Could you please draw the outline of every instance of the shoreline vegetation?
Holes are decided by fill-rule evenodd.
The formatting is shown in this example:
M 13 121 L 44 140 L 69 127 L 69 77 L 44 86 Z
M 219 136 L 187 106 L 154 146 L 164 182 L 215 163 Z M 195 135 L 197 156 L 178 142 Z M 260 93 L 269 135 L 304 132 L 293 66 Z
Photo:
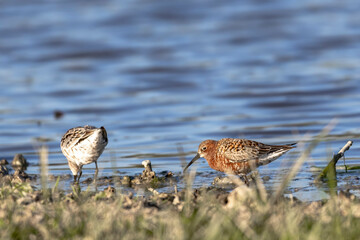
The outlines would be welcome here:
M 14 183 L 3 185 L 0 189 L 0 239 L 9 239 L 124 239 L 321 239 L 356 239 L 360 232 L 360 201 L 353 195 L 348 192 L 341 191 L 327 200 L 308 202 L 301 202 L 294 198 L 281 196 L 274 201 L 274 194 L 268 194 L 261 185 L 249 187 L 241 182 L 236 182 L 237 187 L 233 191 L 229 192 L 217 187 L 205 187 L 197 189 L 191 189 L 191 180 L 193 176 L 187 176 L 188 187 L 182 191 L 169 193 L 159 193 L 154 189 L 148 189 L 152 193 L 145 197 L 117 191 L 112 187 L 104 187 L 98 191 L 79 191 L 75 186 L 72 192 L 67 194 L 62 190 L 57 188 L 57 182 L 52 188 L 36 190 L 28 183 Z
M 47 164 L 47 149 L 42 147 L 39 153 L 41 166 L 41 189 L 37 189 L 31 185 L 31 178 L 21 169 L 16 170 L 11 176 L 1 164 L 0 209 L 0 239 L 7 239 L 321 239 L 357 239 L 360 233 L 360 201 L 348 191 L 336 191 L 336 173 L 334 161 L 330 161 L 326 171 L 317 180 L 323 184 L 328 184 L 330 198 L 321 201 L 301 202 L 290 195 L 284 196 L 284 191 L 312 150 L 328 130 L 319 135 L 307 148 L 302 150 L 300 156 L 274 192 L 267 191 L 258 175 L 253 176 L 249 186 L 233 176 L 228 176 L 234 186 L 233 190 L 229 192 L 223 188 L 216 186 L 193 189 L 192 185 L 195 175 L 195 171 L 184 175 L 185 188 L 178 192 L 176 185 L 177 179 L 170 172 L 158 178 L 151 167 L 150 161 L 142 162 L 145 169 L 141 175 L 134 178 L 118 179 L 120 184 L 140 184 L 148 194 L 144 196 L 136 195 L 130 192 L 121 192 L 108 184 L 98 184 L 97 191 L 81 190 L 79 185 L 72 185 L 72 192 L 68 193 L 58 188 L 60 178 L 49 188 Z M 162 181 L 173 181 L 174 191 L 159 194 L 155 186 Z M 336 162 L 353 144 L 348 142 L 334 158 Z M 21 156 L 16 157 L 23 160 Z

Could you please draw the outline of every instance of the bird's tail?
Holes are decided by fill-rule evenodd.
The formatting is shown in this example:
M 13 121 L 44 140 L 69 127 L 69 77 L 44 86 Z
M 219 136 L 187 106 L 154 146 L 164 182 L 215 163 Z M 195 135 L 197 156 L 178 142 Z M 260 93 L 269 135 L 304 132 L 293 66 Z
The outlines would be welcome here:
M 297 143 L 290 143 L 292 144 L 278 145 L 274 145 L 270 146 L 270 151 L 266 154 L 259 158 L 258 162 L 258 166 L 267 164 L 275 160 L 290 150 L 294 148 L 295 148 Z

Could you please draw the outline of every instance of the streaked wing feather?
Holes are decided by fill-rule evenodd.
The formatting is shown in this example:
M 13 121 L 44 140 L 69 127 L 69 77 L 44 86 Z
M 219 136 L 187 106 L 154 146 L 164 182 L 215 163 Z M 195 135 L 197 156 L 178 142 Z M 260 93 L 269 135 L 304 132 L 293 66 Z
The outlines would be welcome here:
M 230 141 L 229 144 L 225 144 L 226 148 L 224 152 L 225 157 L 231 161 L 232 162 L 243 162 L 251 160 L 256 160 L 256 159 L 258 155 L 259 151 L 255 144 L 251 141 L 242 139 L 231 139 L 231 143 Z
M 76 145 L 80 143 L 82 141 L 89 137 L 94 131 L 94 129 L 82 129 L 82 130 L 77 139 L 77 140 L 74 145 Z
M 229 159 L 232 162 L 236 162 L 236 163 L 248 161 L 255 161 L 262 157 L 263 156 L 265 156 L 273 151 L 277 151 L 272 146 L 264 144 L 254 141 L 246 140 L 242 139 L 238 139 L 236 142 L 235 147 L 232 146 L 225 151 L 225 157 Z
M 68 134 L 65 135 L 65 138 L 69 138 L 68 143 L 68 147 L 72 147 L 75 146 L 87 138 L 93 133 L 96 128 L 85 126 L 86 127 L 73 128 L 71 132 L 69 129 Z

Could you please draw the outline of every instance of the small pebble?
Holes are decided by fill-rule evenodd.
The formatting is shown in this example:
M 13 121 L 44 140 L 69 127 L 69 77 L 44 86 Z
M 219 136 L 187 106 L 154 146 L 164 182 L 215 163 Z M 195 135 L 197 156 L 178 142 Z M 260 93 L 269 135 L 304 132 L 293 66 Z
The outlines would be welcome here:
M 93 179 L 89 177 L 89 178 L 86 179 L 81 182 L 81 183 L 86 184 L 91 184 L 93 181 Z
M 143 161 L 142 162 L 143 167 L 144 165 L 145 170 L 151 172 L 152 170 L 151 161 L 149 160 L 145 160 Z
M 11 164 L 12 164 L 13 167 L 25 167 L 29 165 L 27 161 L 23 155 L 21 154 L 16 154 L 13 159 Z
M 262 180 L 265 182 L 269 181 L 270 180 L 270 176 L 264 176 L 263 178 L 262 176 Z
M 168 178 L 172 177 L 175 175 L 170 171 L 166 173 L 165 177 Z
M 54 114 L 55 119 L 59 119 L 63 117 L 64 113 L 64 112 L 57 110 L 56 111 L 55 109 Z
M 126 185 L 130 185 L 131 184 L 131 180 L 129 176 L 124 176 L 121 180 L 121 184 Z
M 116 193 L 116 191 L 114 187 L 108 186 L 108 187 L 104 189 L 104 193 L 105 193 L 107 198 L 109 198 L 113 197 Z
M 9 164 L 7 160 L 5 159 L 1 159 L 0 161 L 0 165 L 5 165 Z
M 0 165 L 0 175 L 3 176 L 8 175 L 9 172 L 8 171 L 7 167 L 3 165 Z

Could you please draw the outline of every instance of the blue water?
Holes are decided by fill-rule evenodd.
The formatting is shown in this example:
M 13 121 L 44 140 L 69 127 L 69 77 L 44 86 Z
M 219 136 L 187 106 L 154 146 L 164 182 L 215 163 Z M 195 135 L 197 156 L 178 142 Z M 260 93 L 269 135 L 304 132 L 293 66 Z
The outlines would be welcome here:
M 143 0 L 121 1 L 34 1 L 15 0 L 0 2 L 0 158 L 11 160 L 16 153 L 23 153 L 31 164 L 27 171 L 30 175 L 39 173 L 38 147 L 45 144 L 49 149 L 49 172 L 54 175 L 70 174 L 65 157 L 61 153 L 59 145 L 62 135 L 70 128 L 85 124 L 107 127 L 110 142 L 99 161 L 100 176 L 114 175 L 117 169 L 121 175 L 142 173 L 141 160 L 150 159 L 156 172 L 170 170 L 179 175 L 182 169 L 178 146 L 182 147 L 187 161 L 193 157 L 200 142 L 208 138 L 239 137 L 274 144 L 294 142 L 304 139 L 308 142 L 333 119 L 337 118 L 337 124 L 328 137 L 314 151 L 289 189 L 301 188 L 293 194 L 300 198 L 322 198 L 321 191 L 311 185 L 313 178 L 312 166 L 325 166 L 330 154 L 337 151 L 349 140 L 355 141 L 353 147 L 346 154 L 347 164 L 359 164 L 360 149 L 356 142 L 360 135 L 360 30 L 359 5 L 356 0 L 342 1 L 231 1 L 223 2 L 214 0 L 194 1 L 149 1 Z M 293 155 L 288 155 L 260 169 L 260 175 L 270 175 L 269 188 L 276 182 L 277 176 L 285 172 L 296 157 L 296 150 Z M 195 186 L 209 185 L 213 177 L 219 175 L 202 160 L 193 166 L 201 173 L 195 180 Z M 84 177 L 92 177 L 94 165 L 85 166 Z M 54 111 L 64 112 L 63 118 L 55 118 Z M 339 186 L 348 184 L 341 173 Z

